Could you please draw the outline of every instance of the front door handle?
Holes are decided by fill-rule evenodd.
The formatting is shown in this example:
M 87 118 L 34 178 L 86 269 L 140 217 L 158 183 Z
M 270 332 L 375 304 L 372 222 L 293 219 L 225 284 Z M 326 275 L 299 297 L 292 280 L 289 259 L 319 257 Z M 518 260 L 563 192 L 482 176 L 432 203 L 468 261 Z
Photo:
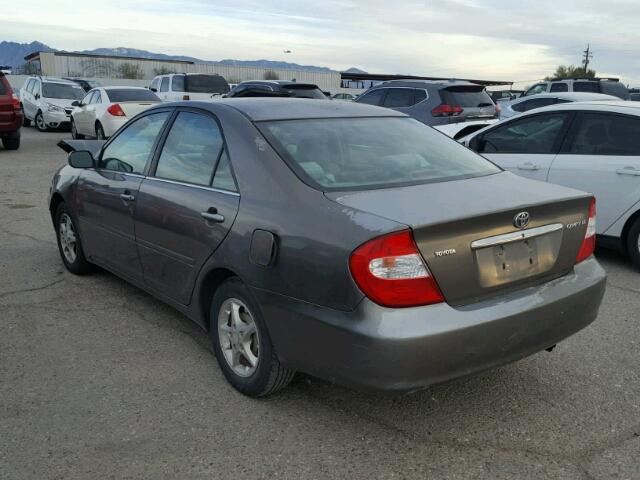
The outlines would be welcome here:
M 625 175 L 640 176 L 640 170 L 630 166 L 617 170 L 616 173 L 621 175 Z
M 525 162 L 527 163 L 519 164 L 516 169 L 523 170 L 536 171 L 540 169 L 541 168 L 537 165 L 530 162 Z
M 209 211 L 201 212 L 201 215 L 205 220 L 217 223 L 220 223 L 224 222 L 225 218 L 223 215 L 219 214 L 216 208 L 212 207 L 207 210 Z
M 120 198 L 126 202 L 131 202 L 135 200 L 135 198 L 133 195 L 129 194 L 120 194 Z

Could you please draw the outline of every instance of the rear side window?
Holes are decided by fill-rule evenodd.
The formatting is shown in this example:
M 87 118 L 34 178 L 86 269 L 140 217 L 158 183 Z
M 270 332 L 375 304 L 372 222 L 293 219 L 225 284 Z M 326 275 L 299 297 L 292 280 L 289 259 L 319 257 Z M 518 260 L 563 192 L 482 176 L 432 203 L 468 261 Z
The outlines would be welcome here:
M 169 77 L 163 77 L 161 82 L 160 91 L 161 92 L 165 92 L 169 91 Z
M 420 103 L 421 102 L 427 99 L 427 94 L 425 90 L 417 89 L 414 91 L 415 95 L 414 100 L 414 104 Z
M 232 191 L 237 191 L 236 183 L 233 176 L 231 164 L 225 148 L 223 151 L 217 166 L 212 185 L 214 187 L 220 189 Z
M 159 97 L 149 90 L 145 89 L 110 89 L 106 91 L 110 101 L 113 102 L 156 102 L 160 101 Z
M 537 98 L 524 102 L 523 103 L 525 109 L 521 111 L 527 111 L 542 107 L 551 105 L 557 102 L 557 98 Z
M 223 145 L 222 133 L 214 119 L 205 115 L 188 112 L 180 112 L 172 126 L 166 140 L 156 168 L 156 177 L 207 186 L 211 184 L 214 169 L 219 158 Z
M 640 137 L 638 133 L 640 129 L 640 119 L 621 115 L 587 113 L 582 115 L 574 137 L 567 153 L 585 155 L 627 155 L 640 156 Z
M 568 86 L 566 83 L 562 82 L 557 82 L 559 83 L 552 83 L 550 90 L 550 92 L 568 92 Z
M 549 114 L 537 115 L 510 122 L 481 135 L 478 150 L 483 153 L 507 153 L 536 154 L 549 154 L 555 152 L 559 145 L 564 128 L 567 121 L 567 114 Z
M 369 118 L 309 119 L 258 123 L 259 128 L 291 168 L 306 183 L 322 191 L 359 190 L 444 181 L 492 174 L 501 171 L 496 166 L 452 140 L 412 118 L 394 117 Z
M 442 99 L 445 104 L 469 108 L 486 107 L 494 105 L 493 101 L 483 87 L 471 86 L 457 86 L 453 87 L 450 87 L 440 90 L 440 94 Z
M 171 87 L 172 91 L 177 92 L 185 92 L 185 76 L 181 75 L 176 75 L 172 77 L 172 83 Z
M 100 165 L 103 169 L 129 173 L 142 174 L 151 155 L 153 147 L 160 131 L 170 114 L 169 112 L 157 112 L 140 118 L 129 124 L 110 142 L 102 153 Z
M 578 81 L 573 83 L 573 92 L 585 92 L 600 93 L 599 83 L 595 81 Z
M 411 88 L 389 88 L 383 104 L 384 107 L 392 108 L 403 107 L 410 107 L 415 103 L 414 98 L 414 94 L 415 90 Z
M 357 103 L 361 103 L 378 106 L 381 105 L 383 98 L 386 92 L 386 89 L 377 89 L 370 92 L 366 93 L 357 99 Z

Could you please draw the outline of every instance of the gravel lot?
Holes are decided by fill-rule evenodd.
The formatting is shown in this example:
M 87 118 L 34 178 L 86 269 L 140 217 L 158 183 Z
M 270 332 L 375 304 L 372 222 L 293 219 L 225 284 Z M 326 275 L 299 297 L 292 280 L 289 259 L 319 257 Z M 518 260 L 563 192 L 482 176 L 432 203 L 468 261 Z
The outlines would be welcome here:
M 640 275 L 619 255 L 601 250 L 597 255 L 609 274 L 608 290 L 596 323 L 558 346 L 552 353 L 544 352 L 503 368 L 403 397 L 366 395 L 300 375 L 286 391 L 263 401 L 243 397 L 227 385 L 210 351 L 207 335 L 194 324 L 159 301 L 105 272 L 82 278 L 66 273 L 60 261 L 46 203 L 51 176 L 67 157 L 54 144 L 69 133 L 43 133 L 23 128 L 23 146 L 18 152 L 0 151 L 0 479 L 87 479 L 288 478 L 585 479 L 640 479 Z

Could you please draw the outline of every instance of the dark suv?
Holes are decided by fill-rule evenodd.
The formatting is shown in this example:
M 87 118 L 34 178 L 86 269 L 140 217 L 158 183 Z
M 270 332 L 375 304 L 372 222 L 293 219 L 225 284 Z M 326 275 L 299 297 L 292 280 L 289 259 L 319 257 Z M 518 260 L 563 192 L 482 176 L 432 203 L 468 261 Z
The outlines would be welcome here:
M 495 104 L 483 86 L 463 81 L 393 80 L 376 85 L 357 98 L 355 102 L 391 108 L 405 113 L 430 126 L 461 122 L 474 119 L 498 118 Z
M 323 92 L 317 85 L 313 84 L 288 81 L 264 80 L 256 80 L 254 81 L 246 81 L 239 84 L 228 93 L 225 97 L 291 97 L 327 100 L 327 96 Z
M 579 92 L 598 93 L 612 95 L 624 100 L 630 100 L 629 92 L 625 85 L 615 78 L 579 78 L 557 79 L 537 83 L 527 89 L 523 96 L 528 96 L 543 93 L 572 92 Z
M 20 131 L 23 121 L 23 114 L 18 97 L 14 93 L 12 88 L 4 74 L 0 72 L 0 136 L 3 145 L 6 150 L 17 150 L 20 145 Z

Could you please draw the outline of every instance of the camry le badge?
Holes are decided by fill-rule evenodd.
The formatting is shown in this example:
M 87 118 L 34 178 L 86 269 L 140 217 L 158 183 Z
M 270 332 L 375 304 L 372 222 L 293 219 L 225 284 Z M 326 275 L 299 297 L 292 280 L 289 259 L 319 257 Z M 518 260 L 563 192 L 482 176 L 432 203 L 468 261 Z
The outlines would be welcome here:
M 513 221 L 514 226 L 520 229 L 523 229 L 529 224 L 530 220 L 530 214 L 527 212 L 521 212 L 517 214 L 516 214 Z

